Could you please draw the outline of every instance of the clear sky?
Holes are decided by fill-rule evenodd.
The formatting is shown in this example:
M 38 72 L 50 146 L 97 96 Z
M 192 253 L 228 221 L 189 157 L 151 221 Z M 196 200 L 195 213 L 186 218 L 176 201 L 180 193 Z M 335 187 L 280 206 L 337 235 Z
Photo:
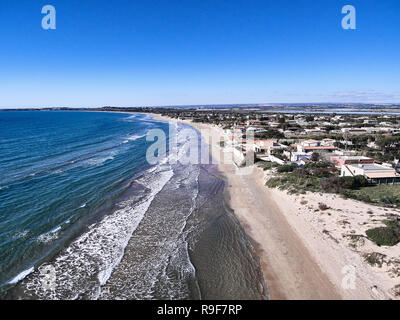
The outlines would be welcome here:
M 400 102 L 400 0 L 394 0 L 259 0 L 203 0 L 199 1 L 185 0 L 0 0 L 0 107 L 91 106 L 123 106 L 287 102 Z M 352 4 L 357 10 L 357 30 L 345 30 L 341 28 L 342 6 Z M 57 10 L 56 30 L 42 30 L 42 6 L 52 4 Z

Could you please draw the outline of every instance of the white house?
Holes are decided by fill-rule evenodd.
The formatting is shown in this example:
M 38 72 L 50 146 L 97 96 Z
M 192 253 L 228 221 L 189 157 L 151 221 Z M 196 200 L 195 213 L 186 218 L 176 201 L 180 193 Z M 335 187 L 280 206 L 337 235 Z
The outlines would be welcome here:
M 346 164 L 342 165 L 341 170 L 341 177 L 349 176 L 353 177 L 354 176 L 361 175 L 365 177 L 370 183 L 375 184 L 395 184 L 400 183 L 400 174 L 396 172 L 396 170 L 392 168 L 374 163 L 370 163 L 366 164 Z

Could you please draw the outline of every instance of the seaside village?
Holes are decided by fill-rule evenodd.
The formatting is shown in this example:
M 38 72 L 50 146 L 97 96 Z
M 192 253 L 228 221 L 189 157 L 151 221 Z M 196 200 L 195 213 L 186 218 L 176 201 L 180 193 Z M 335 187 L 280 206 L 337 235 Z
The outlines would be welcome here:
M 306 166 L 310 164 L 329 164 L 336 169 L 337 177 L 349 177 L 362 176 L 369 185 L 391 184 L 400 184 L 400 116 L 382 115 L 350 115 L 323 114 L 319 115 L 299 114 L 279 114 L 250 112 L 244 113 L 239 113 L 223 111 L 179 111 L 175 110 L 162 113 L 173 118 L 213 124 L 223 129 L 224 141 L 220 144 L 225 148 L 230 148 L 234 153 L 235 163 L 239 166 L 245 165 L 246 154 L 253 153 L 256 161 L 274 164 L 283 167 L 282 172 Z M 255 137 L 248 141 L 247 136 Z
M 400 123 L 388 116 L 383 116 L 380 121 L 376 119 L 372 120 L 367 117 L 354 117 L 352 122 L 346 122 L 343 116 L 309 116 L 297 115 L 288 117 L 284 115 L 271 115 L 272 120 L 249 119 L 244 123 L 236 123 L 231 126 L 224 127 L 225 142 L 223 147 L 231 147 L 236 155 L 234 159 L 238 166 L 244 165 L 247 153 L 253 152 L 257 160 L 295 167 L 301 167 L 310 163 L 330 163 L 336 167 L 338 176 L 347 177 L 363 176 L 369 184 L 400 184 L 400 166 L 399 161 L 400 151 L 400 135 L 396 138 L 396 134 L 400 134 Z M 249 130 L 255 138 L 251 140 L 245 139 Z M 363 125 L 357 127 L 357 123 Z
M 276 205 L 296 230 L 300 232 L 309 249 L 317 255 L 323 255 L 324 268 L 339 285 L 342 280 L 341 266 L 350 264 L 358 270 L 365 296 L 381 299 L 400 299 L 400 116 L 387 113 L 373 114 L 336 114 L 276 113 L 257 110 L 198 110 L 166 109 L 156 112 L 169 117 L 200 124 L 213 125 L 221 133 L 220 146 L 226 152 L 233 155 L 234 161 L 238 167 L 248 165 L 248 157 L 254 160 L 253 164 L 263 171 L 262 183 L 270 189 L 265 193 L 273 196 Z M 246 179 L 261 179 L 261 172 L 257 169 L 252 177 Z M 352 298 L 351 292 L 344 290 L 344 296 Z M 261 234 L 257 239 L 263 241 Z M 263 221 L 263 214 L 258 222 Z

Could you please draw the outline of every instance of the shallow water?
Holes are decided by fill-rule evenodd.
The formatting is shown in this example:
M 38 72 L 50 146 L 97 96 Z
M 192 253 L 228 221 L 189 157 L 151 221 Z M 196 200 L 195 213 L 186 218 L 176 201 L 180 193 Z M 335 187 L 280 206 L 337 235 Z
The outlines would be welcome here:
M 267 293 L 258 259 L 247 236 L 236 219 L 225 206 L 223 199 L 224 181 L 219 177 L 215 166 L 209 165 L 172 163 L 165 161 L 153 167 L 143 165 L 135 170 L 116 165 L 115 158 L 99 163 L 92 162 L 90 166 L 104 166 L 104 172 L 96 172 L 100 182 L 108 169 L 118 178 L 116 183 L 109 185 L 104 183 L 106 191 L 99 186 L 93 193 L 92 197 L 103 201 L 94 204 L 86 193 L 81 193 L 80 201 L 74 200 L 84 212 L 76 220 L 69 216 L 68 227 L 52 225 L 52 231 L 39 234 L 36 238 L 47 244 L 48 251 L 39 251 L 42 255 L 33 268 L 24 268 L 27 272 L 18 274 L 13 283 L 6 286 L 8 290 L 7 298 L 32 299 L 261 299 L 267 297 Z M 132 143 L 142 140 L 143 132 L 131 131 L 129 135 L 119 135 L 122 146 L 127 145 L 130 152 L 121 152 L 125 158 L 136 159 L 142 157 L 144 148 Z M 69 185 L 60 183 L 60 190 L 49 199 L 64 206 L 71 200 L 66 196 L 60 200 L 59 194 L 82 191 L 79 183 Z M 119 114 L 117 118 L 140 128 L 140 122 L 148 123 L 150 127 L 162 127 L 167 133 L 166 124 L 137 116 L 131 117 Z M 181 157 L 188 141 L 178 136 L 176 155 Z M 28 261 L 32 257 L 22 255 L 19 259 L 12 260 L 17 270 L 24 261 Z M 20 235 L 22 245 L 30 232 Z M 53 208 L 56 214 L 61 206 L 55 204 Z M 178 124 L 179 133 L 187 126 Z M 94 153 L 90 159 L 98 159 L 98 155 Z M 68 151 L 63 157 L 72 158 Z M 30 215 L 21 211 L 21 216 Z M 72 154 L 77 151 L 71 147 Z

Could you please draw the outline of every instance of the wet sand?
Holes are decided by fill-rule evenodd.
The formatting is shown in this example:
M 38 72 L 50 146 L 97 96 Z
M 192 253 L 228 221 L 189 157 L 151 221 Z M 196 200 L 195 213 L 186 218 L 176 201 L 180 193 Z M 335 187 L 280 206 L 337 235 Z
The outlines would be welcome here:
M 267 283 L 271 299 L 341 299 L 342 297 L 337 287 L 333 284 L 309 251 L 301 237 L 288 222 L 270 191 L 264 186 L 263 171 L 253 166 L 251 174 L 242 174 L 244 169 L 239 169 L 232 162 L 218 161 L 218 169 L 227 181 L 226 194 L 227 204 L 231 207 L 247 233 L 252 239 L 255 248 L 259 256 L 265 279 Z M 181 121 L 192 126 L 200 131 L 207 130 L 215 138 L 222 136 L 222 131 L 219 127 L 186 121 Z M 223 149 L 216 143 L 212 143 L 210 150 L 213 157 L 219 160 L 223 158 Z M 155 119 L 167 121 L 178 121 L 178 120 L 154 114 Z

